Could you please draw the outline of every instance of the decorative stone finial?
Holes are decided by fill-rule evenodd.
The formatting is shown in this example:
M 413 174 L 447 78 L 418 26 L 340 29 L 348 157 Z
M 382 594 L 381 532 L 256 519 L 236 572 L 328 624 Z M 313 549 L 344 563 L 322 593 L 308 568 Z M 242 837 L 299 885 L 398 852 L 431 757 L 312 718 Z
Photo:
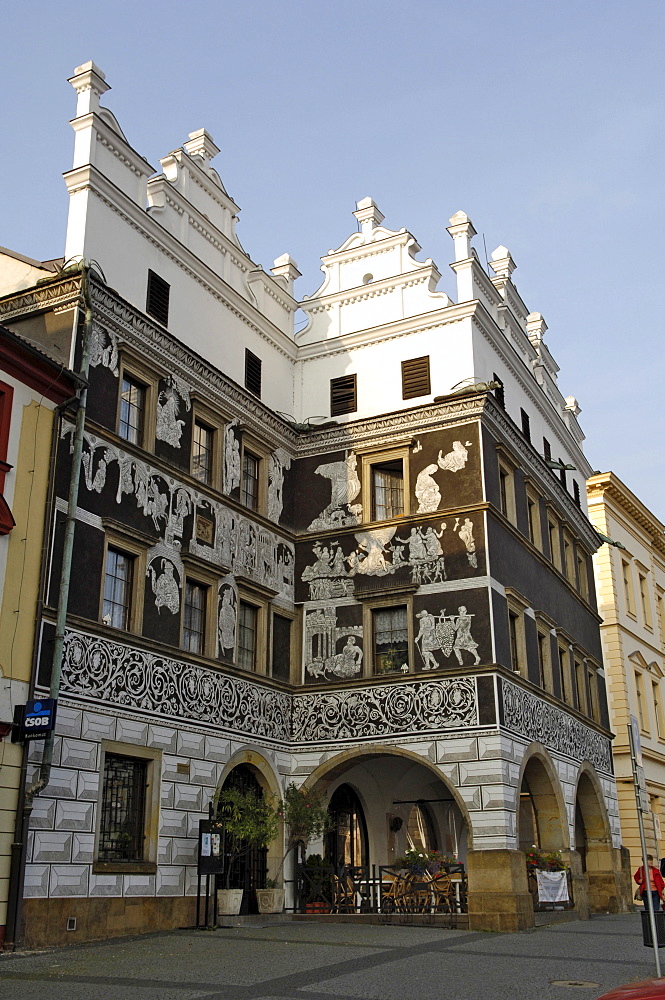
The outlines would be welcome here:
M 77 101 L 76 118 L 81 117 L 89 113 L 99 111 L 99 98 L 111 88 L 105 81 L 105 74 L 91 60 L 75 68 L 74 74 L 68 81 L 77 92 Z
M 462 211 L 458 211 L 449 219 L 450 225 L 447 230 L 454 241 L 455 257 L 455 261 L 468 260 L 471 256 L 471 239 L 476 235 L 476 231 L 470 219 L 466 213 Z
M 571 412 L 576 418 L 581 412 L 581 408 L 578 403 L 577 398 L 571 395 L 566 397 L 566 403 L 565 410 Z
M 357 202 L 356 210 L 353 213 L 360 224 L 362 233 L 367 236 L 384 221 L 384 216 L 370 197 L 366 197 Z
M 526 325 L 527 327 L 527 334 L 532 344 L 536 347 L 540 345 L 548 328 L 542 314 L 535 312 L 531 312 L 527 317 Z
M 211 135 L 203 128 L 189 134 L 189 140 L 183 144 L 184 148 L 190 156 L 199 158 L 206 165 L 220 152 L 220 148 L 216 145 Z
M 294 282 L 301 274 L 294 259 L 286 253 L 275 259 L 271 272 L 275 277 L 283 277 L 286 282 L 286 287 L 290 293 Z
M 509 250 L 504 246 L 498 246 L 491 254 L 490 265 L 498 278 L 509 279 L 516 267 L 516 265 Z

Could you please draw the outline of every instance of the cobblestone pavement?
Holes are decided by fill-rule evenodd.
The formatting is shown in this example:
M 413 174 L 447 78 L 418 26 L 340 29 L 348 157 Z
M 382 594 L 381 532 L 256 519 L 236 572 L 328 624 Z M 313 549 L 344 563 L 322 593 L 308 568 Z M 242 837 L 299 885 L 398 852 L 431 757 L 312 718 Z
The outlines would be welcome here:
M 432 928 L 297 922 L 288 922 L 220 929 L 213 932 L 178 931 L 36 953 L 0 956 L 0 998 L 64 1000 L 266 1000 L 438 1000 L 575 1000 L 581 996 L 592 1000 L 616 985 L 654 975 L 653 951 L 643 947 L 638 915 L 596 916 L 590 921 L 555 925 L 520 934 L 502 935 Z

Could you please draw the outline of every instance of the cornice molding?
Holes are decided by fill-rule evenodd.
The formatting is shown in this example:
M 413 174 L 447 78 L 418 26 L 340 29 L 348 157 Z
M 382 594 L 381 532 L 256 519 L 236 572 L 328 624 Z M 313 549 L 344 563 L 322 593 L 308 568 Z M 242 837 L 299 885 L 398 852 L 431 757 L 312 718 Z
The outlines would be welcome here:
M 0 299 L 0 318 L 5 322 L 13 318 L 32 312 L 51 309 L 76 306 L 79 300 L 81 279 L 79 274 L 58 280 L 55 278 L 25 291 L 6 296 Z
M 624 513 L 645 531 L 649 537 L 653 545 L 660 553 L 665 554 L 665 526 L 625 485 L 613 472 L 607 472 L 590 477 L 587 483 L 587 495 L 589 499 L 600 499 L 605 502 L 605 497 L 609 497 L 620 509 Z

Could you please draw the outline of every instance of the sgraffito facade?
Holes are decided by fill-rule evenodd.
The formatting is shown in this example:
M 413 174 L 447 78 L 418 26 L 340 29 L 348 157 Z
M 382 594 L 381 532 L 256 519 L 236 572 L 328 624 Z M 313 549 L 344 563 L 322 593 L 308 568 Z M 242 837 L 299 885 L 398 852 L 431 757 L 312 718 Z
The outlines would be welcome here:
M 203 130 L 164 160 L 158 176 L 127 143 L 114 117 L 98 103 L 107 86 L 95 64 L 85 64 L 71 79 L 79 97 L 76 162 L 66 178 L 72 199 L 66 254 L 100 261 L 107 281 L 90 274 L 93 311 L 87 409 L 54 770 L 33 811 L 25 881 L 25 939 L 33 944 L 71 940 L 66 920 L 74 915 L 90 937 L 191 923 L 194 909 L 198 823 L 240 763 L 266 793 L 278 795 L 288 783 L 315 785 L 329 795 L 336 833 L 317 848 L 337 864 L 388 864 L 404 850 L 418 823 L 420 843 L 454 852 L 468 867 L 470 926 L 511 930 L 533 924 L 523 851 L 535 842 L 570 859 L 579 911 L 623 907 L 618 818 L 591 559 L 598 541 L 564 465 L 575 466 L 580 483 L 588 472 L 574 398 L 560 396 L 540 314 L 528 314 L 510 278 L 514 264 L 505 247 L 493 254 L 494 278 L 486 276 L 469 245 L 475 231 L 463 212 L 451 218 L 459 301 L 435 289 L 440 275 L 406 230 L 389 231 L 371 198 L 357 204 L 359 231 L 324 259 L 325 282 L 300 304 L 292 295 L 298 268 L 287 254 L 267 273 L 253 263 L 235 238 L 236 207 L 209 161 L 218 149 Z M 65 414 L 59 428 L 43 614 L 37 633 L 37 692 L 49 684 L 63 517 L 71 471 L 72 422 Z M 29 290 L 0 298 L 0 316 L 14 320 L 35 310 Z M 310 320 L 300 335 L 292 327 L 298 306 Z M 320 426 L 310 419 L 324 399 L 330 415 Z M 268 851 L 267 871 L 277 868 L 280 843 Z

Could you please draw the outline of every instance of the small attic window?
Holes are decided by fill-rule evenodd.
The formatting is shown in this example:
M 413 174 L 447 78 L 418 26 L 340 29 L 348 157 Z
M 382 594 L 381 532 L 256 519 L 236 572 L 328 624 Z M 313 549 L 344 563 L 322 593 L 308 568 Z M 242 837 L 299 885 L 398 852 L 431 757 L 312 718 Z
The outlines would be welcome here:
M 262 361 L 247 348 L 245 351 L 245 387 L 257 397 L 261 399 L 262 379 Z
M 156 319 L 166 327 L 168 324 L 170 286 L 164 279 L 151 270 L 148 270 L 148 276 L 146 306 L 147 313 Z
M 366 285 L 370 283 L 374 280 L 374 276 L 370 273 L 367 273 L 363 276 L 362 281 L 362 285 Z
M 330 408 L 331 416 L 336 416 L 357 411 L 357 383 L 356 374 L 352 374 L 330 379 Z
M 429 355 L 401 362 L 402 388 L 402 399 L 414 398 L 430 394 L 431 390 L 430 381 L 430 360 Z

